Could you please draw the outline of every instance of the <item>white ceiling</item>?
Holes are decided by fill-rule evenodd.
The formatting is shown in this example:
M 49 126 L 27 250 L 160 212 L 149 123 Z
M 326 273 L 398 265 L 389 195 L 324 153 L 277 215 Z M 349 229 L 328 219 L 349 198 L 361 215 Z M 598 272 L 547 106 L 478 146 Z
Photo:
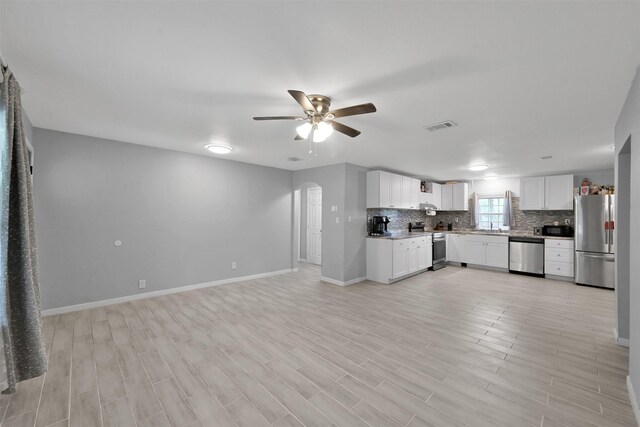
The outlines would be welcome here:
M 24 89 L 23 105 L 35 126 L 205 155 L 203 145 L 215 140 L 233 145 L 236 150 L 225 158 L 289 169 L 300 169 L 344 162 L 389 169 L 433 179 L 472 179 L 488 172 L 467 172 L 465 164 L 481 161 L 491 164 L 489 172 L 509 176 L 609 168 L 613 166 L 613 128 L 640 59 L 640 2 L 315 2 L 184 2 L 30 2 L 1 1 L 1 49 Z M 363 132 L 355 140 L 335 133 L 319 148 L 318 159 L 306 155 L 307 145 L 293 142 L 297 122 L 253 122 L 254 115 L 298 115 L 302 111 L 286 91 L 290 88 L 332 96 L 334 109 L 370 101 L 378 107 L 377 113 L 339 120 Z M 456 121 L 459 127 L 428 133 L 422 126 L 449 119 Z M 296 163 L 285 160 L 292 155 L 305 159 Z M 552 154 L 552 160 L 539 159 Z

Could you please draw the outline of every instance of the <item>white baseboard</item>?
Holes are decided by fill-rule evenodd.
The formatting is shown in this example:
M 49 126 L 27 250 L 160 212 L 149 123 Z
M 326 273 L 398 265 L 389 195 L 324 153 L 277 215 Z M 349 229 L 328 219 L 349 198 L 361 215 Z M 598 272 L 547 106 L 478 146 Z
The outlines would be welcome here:
M 361 277 L 347 281 L 341 281 L 321 276 L 321 280 L 328 283 L 340 286 L 347 286 L 361 282 L 366 280 L 366 276 Z
M 79 304 L 56 308 L 48 309 L 42 311 L 42 316 L 49 316 L 90 309 L 142 299 L 199 289 L 226 284 L 243 281 L 279 275 L 299 271 L 295 268 L 263 273 L 252 275 L 225 279 L 209 282 L 166 289 L 103 300 Z
M 620 345 L 628 348 L 630 347 L 630 343 L 629 339 L 619 337 L 618 333 L 617 328 L 614 328 L 613 330 L 616 343 Z
M 639 427 L 640 427 L 640 410 L 638 406 L 638 402 L 630 378 L 630 376 L 627 376 L 626 380 L 629 397 L 630 401 L 636 421 Z

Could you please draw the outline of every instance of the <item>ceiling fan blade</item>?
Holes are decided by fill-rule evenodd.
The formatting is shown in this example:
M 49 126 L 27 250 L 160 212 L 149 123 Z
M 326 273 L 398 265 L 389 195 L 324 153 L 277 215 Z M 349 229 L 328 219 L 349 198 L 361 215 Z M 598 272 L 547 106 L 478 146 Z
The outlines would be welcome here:
M 372 113 L 377 111 L 376 107 L 371 103 L 364 104 L 343 108 L 328 112 L 333 115 L 334 118 L 338 118 L 343 117 L 363 114 Z
M 340 123 L 333 121 L 328 121 L 328 123 L 329 123 L 333 126 L 334 130 L 342 133 L 353 138 L 361 134 L 361 132 L 355 129 Z
M 316 112 L 315 108 L 308 98 L 304 92 L 296 90 L 288 90 L 288 92 L 302 107 L 305 112 L 309 111 L 312 112 Z
M 253 117 L 253 119 L 258 121 L 271 120 L 305 120 L 305 118 L 296 116 L 267 116 L 263 117 Z

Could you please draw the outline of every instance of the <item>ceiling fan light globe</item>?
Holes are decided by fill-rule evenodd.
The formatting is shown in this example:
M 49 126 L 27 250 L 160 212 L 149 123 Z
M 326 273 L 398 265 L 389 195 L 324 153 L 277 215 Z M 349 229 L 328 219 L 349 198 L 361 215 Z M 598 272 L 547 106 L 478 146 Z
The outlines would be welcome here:
M 322 142 L 326 140 L 333 132 L 333 128 L 330 123 L 321 122 L 317 124 L 317 128 L 314 132 L 313 138 L 314 142 Z
M 312 127 L 311 123 L 307 122 L 296 128 L 297 133 L 301 138 L 306 139 L 307 139 L 312 129 Z

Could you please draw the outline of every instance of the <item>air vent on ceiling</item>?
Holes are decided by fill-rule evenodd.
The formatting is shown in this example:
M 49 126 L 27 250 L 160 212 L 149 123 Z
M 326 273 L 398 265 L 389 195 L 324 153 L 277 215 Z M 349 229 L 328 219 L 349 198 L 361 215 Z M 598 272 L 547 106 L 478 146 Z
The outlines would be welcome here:
M 294 157 L 296 156 L 287 158 L 288 161 L 297 162 L 297 161 L 301 161 L 302 159 L 298 157 Z
M 450 120 L 445 121 L 425 126 L 424 127 L 424 128 L 430 131 L 434 131 L 438 130 L 445 129 L 457 126 L 457 123 L 454 122 Z
M 553 156 L 551 155 L 547 155 L 545 156 L 541 156 L 541 159 L 544 160 L 552 159 Z

